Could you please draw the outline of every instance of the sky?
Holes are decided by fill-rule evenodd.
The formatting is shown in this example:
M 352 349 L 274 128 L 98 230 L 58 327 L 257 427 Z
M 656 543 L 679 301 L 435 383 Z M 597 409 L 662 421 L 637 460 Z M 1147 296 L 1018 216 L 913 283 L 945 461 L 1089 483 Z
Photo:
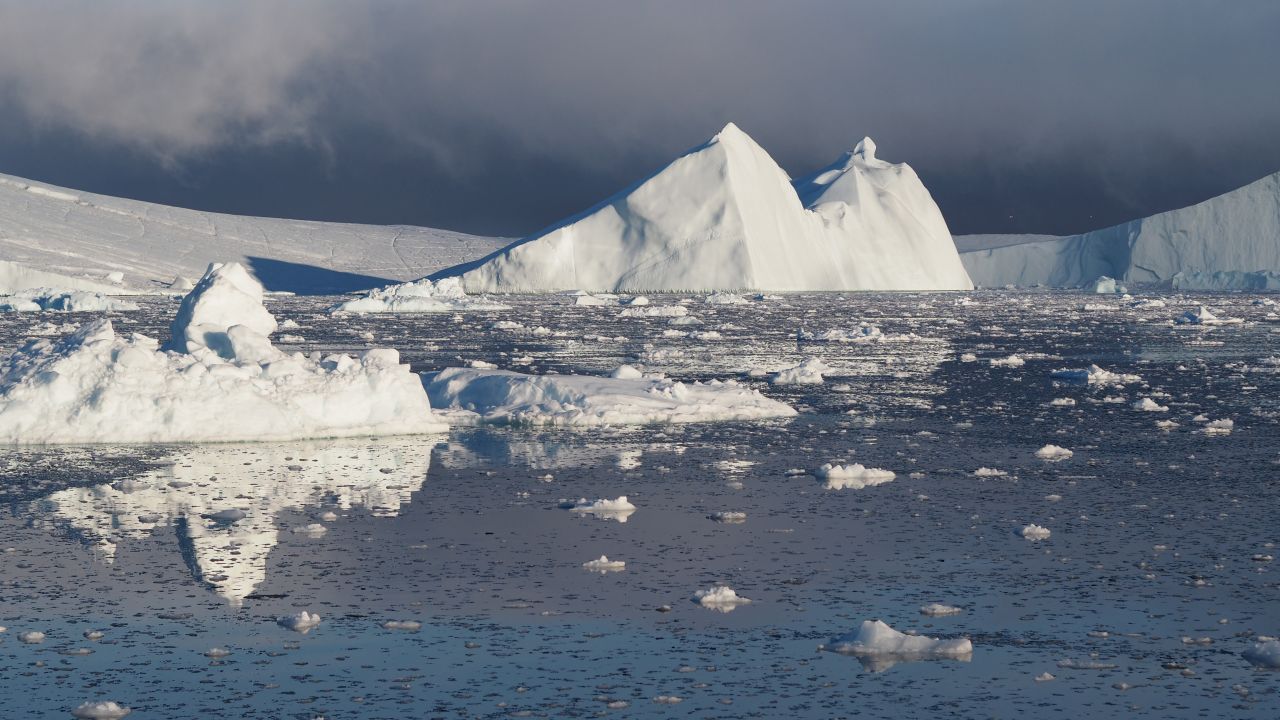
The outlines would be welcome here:
M 911 163 L 936 198 L 953 232 L 1080 232 L 1203 200 L 1280 170 L 1280 3 L 1273 0 L 950 0 L 863 2 L 856 0 L 383 0 L 366 2 L 318 0 L 0 0 L 0 172 L 79 189 L 213 211 L 356 222 L 426 225 L 482 234 L 523 236 L 603 199 L 735 121 L 795 177 L 827 164 L 869 134 L 884 159 Z

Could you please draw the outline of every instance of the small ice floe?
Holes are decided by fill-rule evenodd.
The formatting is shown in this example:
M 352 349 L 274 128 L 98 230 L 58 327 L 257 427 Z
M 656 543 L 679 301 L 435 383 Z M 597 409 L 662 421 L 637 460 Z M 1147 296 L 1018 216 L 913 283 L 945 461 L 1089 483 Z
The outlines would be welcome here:
M 770 381 L 774 385 L 801 384 L 822 384 L 824 380 L 824 373 L 830 373 L 833 369 L 825 364 L 821 359 L 814 357 L 809 357 L 798 364 L 778 371 Z
M 814 473 L 817 478 L 825 481 L 825 489 L 862 489 L 886 483 L 892 481 L 896 476 L 894 472 L 875 468 L 869 468 L 857 463 L 845 465 L 836 465 L 828 463 L 818 468 Z
M 1170 431 L 1179 427 L 1179 423 L 1171 420 L 1158 420 L 1155 424 L 1158 429 L 1165 431 Z
M 1132 408 L 1135 410 L 1147 412 L 1167 412 L 1169 407 L 1160 405 L 1155 401 L 1148 397 L 1144 397 L 1133 403 Z
M 1156 309 L 1166 307 L 1166 303 L 1163 300 L 1147 298 L 1148 299 L 1140 299 L 1132 301 L 1128 304 L 1131 309 Z
M 1066 669 L 1106 670 L 1118 667 L 1113 663 L 1109 663 L 1096 660 L 1084 660 L 1064 659 L 1057 663 L 1058 667 Z
M 1050 494 L 1043 497 L 1046 502 L 1054 503 L 1059 502 L 1063 499 L 1063 496 L 1056 494 Z
M 633 366 L 624 364 L 616 368 L 610 372 L 609 377 L 615 379 L 642 379 L 643 373 Z
M 314 614 L 310 613 L 305 609 L 295 614 L 277 618 L 277 624 L 289 630 L 300 633 L 305 635 L 318 626 L 321 622 L 321 617 L 318 613 Z
M 45 633 L 40 631 L 27 631 L 17 634 L 18 641 L 27 644 L 38 644 L 43 642 L 46 637 Z
M 303 526 L 296 526 L 291 529 L 291 533 L 305 535 L 312 537 L 319 537 L 325 534 L 329 529 L 320 523 L 311 523 Z
M 1035 456 L 1039 459 L 1049 462 L 1057 462 L 1069 459 L 1074 455 L 1073 451 L 1053 444 L 1047 444 L 1035 452 Z
M 230 650 L 220 647 L 214 647 L 203 653 L 205 656 L 216 660 L 226 657 L 232 654 Z
M 718 305 L 742 305 L 749 304 L 748 300 L 734 293 L 726 292 L 717 292 L 706 297 L 703 301 L 707 304 Z
M 1072 383 L 1095 385 L 1122 385 L 1141 382 L 1142 378 L 1135 374 L 1115 373 L 1104 369 L 1095 364 L 1091 364 L 1087 369 L 1060 369 L 1052 371 L 1051 378 Z
M 497 365 L 493 363 L 478 359 L 468 361 L 468 367 L 474 369 L 496 369 Z
M 1093 292 L 1096 294 L 1117 294 L 1117 284 L 1115 279 L 1104 275 L 1097 278 L 1093 286 Z
M 1050 538 L 1051 532 L 1048 528 L 1035 524 L 1029 524 L 1021 528 L 1019 534 L 1025 539 L 1033 541 L 1038 541 Z
M 1048 672 L 1043 672 L 1034 678 L 1035 682 L 1047 682 L 1051 681 L 1056 680 L 1056 676 Z
M 885 670 L 899 662 L 933 659 L 971 660 L 973 648 L 969 638 L 941 639 L 899 632 L 880 620 L 863 621 L 858 630 L 834 638 L 819 649 L 859 657 L 869 669 L 875 672 Z
M 1239 324 L 1244 322 L 1241 318 L 1219 318 L 1202 305 L 1195 310 L 1188 310 L 1181 315 L 1174 319 L 1174 323 L 1180 325 L 1193 325 L 1204 326 L 1234 324 Z
M 132 710 L 113 701 L 86 701 L 71 711 L 71 715 L 82 720 L 117 720 L 130 714 Z
M 597 559 L 591 560 L 582 564 L 583 568 L 589 571 L 604 574 L 621 571 L 625 569 L 625 561 L 610 560 L 607 556 L 602 555 Z
M 1055 407 L 1073 407 L 1077 405 L 1076 399 L 1071 398 L 1056 398 L 1050 401 L 1049 405 Z
M 653 702 L 659 704 L 674 705 L 683 702 L 683 698 L 672 695 L 659 695 L 652 698 Z
M 828 342 L 854 344 L 871 343 L 883 339 L 883 333 L 878 327 L 862 322 L 858 327 L 850 329 L 833 329 L 821 332 L 811 332 L 802 328 L 797 334 L 797 340 L 804 342 Z
M 733 511 L 720 511 L 709 514 L 708 518 L 716 522 L 730 524 L 737 524 L 745 522 L 747 516 L 745 512 Z
M 422 626 L 421 622 L 413 620 L 388 620 L 381 624 L 382 629 L 391 630 L 412 632 L 416 632 L 420 630 Z
M 1274 639 L 1259 641 L 1242 653 L 1244 659 L 1256 666 L 1265 668 L 1280 669 L 1280 640 Z
M 703 607 L 725 613 L 731 612 L 740 605 L 749 604 L 751 600 L 737 595 L 736 591 L 727 585 L 719 585 L 695 592 L 693 600 Z
M 951 606 L 939 603 L 931 603 L 920 608 L 919 612 L 923 615 L 934 617 L 948 616 L 960 614 L 964 612 L 963 608 Z
M 989 360 L 990 367 L 1008 367 L 1015 368 L 1025 366 L 1025 359 L 1017 354 L 1012 354 L 1004 358 L 993 358 Z
M 333 522 L 337 520 L 338 516 L 335 512 L 331 511 L 324 511 L 317 516 L 317 519 L 327 522 Z
M 589 514 L 602 519 L 612 519 L 624 524 L 632 513 L 638 509 L 625 495 L 612 500 L 608 499 L 597 499 L 589 502 L 586 498 L 582 498 L 568 507 L 572 512 L 582 514 Z
M 214 521 L 230 523 L 238 521 L 248 517 L 248 513 L 242 509 L 236 508 L 231 508 L 210 514 L 206 517 Z
M 424 279 L 385 287 L 366 292 L 363 297 L 343 302 L 331 308 L 329 312 L 364 313 L 427 313 L 475 311 L 509 310 L 510 306 L 494 301 L 482 296 L 471 296 L 466 294 L 459 278 L 446 278 L 436 281 Z
M 1210 421 L 1204 424 L 1199 432 L 1208 435 L 1229 435 L 1232 431 L 1234 427 L 1234 422 L 1230 419 L 1219 419 Z
M 84 638 L 94 642 L 100 640 L 106 635 L 102 631 L 96 630 L 88 630 L 82 634 Z
M 671 306 L 651 306 L 629 307 L 623 310 L 619 313 L 619 317 L 627 318 L 644 317 L 683 317 L 688 315 L 688 309 L 682 305 L 675 305 Z
M 1007 472 L 996 468 L 980 467 L 973 472 L 974 477 L 999 477 L 1008 476 Z
M 959 362 L 965 363 L 969 363 L 976 362 L 978 358 L 976 354 L 967 352 L 962 354 L 958 357 Z

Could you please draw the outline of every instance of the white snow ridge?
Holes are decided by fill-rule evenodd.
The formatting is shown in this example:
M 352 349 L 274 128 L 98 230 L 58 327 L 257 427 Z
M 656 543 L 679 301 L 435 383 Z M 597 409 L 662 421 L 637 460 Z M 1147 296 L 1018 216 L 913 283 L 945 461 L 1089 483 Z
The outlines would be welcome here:
M 972 287 L 938 207 L 911 167 L 876 159 L 874 143 L 866 139 L 831 165 L 793 183 L 766 151 L 732 123 L 714 137 L 635 185 L 541 233 L 519 241 L 487 258 L 440 272 L 432 278 L 459 276 L 467 292 L 548 292 L 581 289 L 590 292 L 900 290 L 958 290 Z
M 448 429 L 434 418 L 418 377 L 401 364 L 396 350 L 370 349 L 356 358 L 338 354 L 323 358 L 284 353 L 272 345 L 268 335 L 276 329 L 276 321 L 262 304 L 263 288 L 240 264 L 214 264 L 184 300 L 171 327 L 172 338 L 167 348 L 143 335 L 118 336 L 109 320 L 93 321 L 60 341 L 32 340 L 0 363 L 0 443 L 21 444 L 108 442 L 195 442 L 428 433 Z

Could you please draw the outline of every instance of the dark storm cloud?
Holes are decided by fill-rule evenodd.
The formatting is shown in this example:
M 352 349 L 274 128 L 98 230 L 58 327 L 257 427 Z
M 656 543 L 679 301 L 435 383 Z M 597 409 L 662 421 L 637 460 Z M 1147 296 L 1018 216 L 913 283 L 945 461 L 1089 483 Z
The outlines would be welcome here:
M 1280 168 L 1280 94 L 1273 89 L 1280 60 L 1280 3 L 1270 2 L 968 0 L 867 3 L 836 0 L 628 2 L 585 0 L 417 2 L 58 0 L 30 3 L 0 1 L 0 101 L 7 110 L 0 128 L 0 171 L 93 190 L 218 210 L 377 222 L 404 222 L 519 235 L 595 201 L 734 120 L 795 174 L 824 163 L 868 133 L 877 139 L 883 156 L 916 166 L 957 231 L 1074 231 L 1203 199 Z

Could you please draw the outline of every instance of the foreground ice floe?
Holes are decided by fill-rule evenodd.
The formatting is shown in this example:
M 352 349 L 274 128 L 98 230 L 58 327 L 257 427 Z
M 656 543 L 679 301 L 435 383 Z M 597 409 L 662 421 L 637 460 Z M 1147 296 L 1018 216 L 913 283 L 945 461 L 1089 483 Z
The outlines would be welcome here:
M 337 354 L 324 357 L 285 353 L 272 345 L 268 335 L 276 329 L 276 321 L 263 305 L 263 288 L 240 264 L 212 265 L 195 289 L 184 299 L 171 328 L 172 339 L 167 347 L 143 335 L 118 336 L 109 320 L 93 321 L 63 339 L 29 341 L 0 364 L 0 443 L 160 442 L 276 440 L 324 437 L 429 433 L 447 428 L 433 417 L 419 378 L 400 362 L 396 350 L 373 349 L 356 358 Z
M 1070 450 L 1053 444 L 1047 444 L 1036 451 L 1035 456 L 1040 459 L 1050 462 L 1056 462 L 1068 459 L 1072 457 L 1074 453 Z
M 1251 663 L 1259 667 L 1280 669 L 1280 640 L 1274 639 L 1270 639 L 1257 642 L 1242 653 L 1243 657 Z
M 796 410 L 733 381 L 679 382 L 663 378 L 644 378 L 625 371 L 613 378 L 565 375 L 529 375 L 503 370 L 452 368 L 422 376 L 432 406 L 454 423 L 486 423 L 575 426 L 670 423 L 794 417 Z
M 1051 377 L 1058 380 L 1074 383 L 1093 385 L 1122 385 L 1142 382 L 1142 378 L 1135 374 L 1116 373 L 1106 370 L 1093 363 L 1087 369 L 1060 369 L 1052 371 Z
M 1242 318 L 1221 318 L 1212 313 L 1209 309 L 1202 305 L 1193 310 L 1188 310 L 1174 320 L 1174 324 L 1183 325 L 1212 326 L 1218 325 L 1239 324 L 1243 323 Z
M 285 628 L 302 634 L 306 634 L 317 627 L 321 622 L 321 615 L 311 613 L 306 610 L 303 610 L 295 614 L 287 616 L 283 616 L 277 619 L 277 624 Z
M 359 298 L 342 302 L 332 308 L 333 312 L 371 313 L 415 313 L 508 310 L 509 306 L 481 296 L 469 296 L 465 293 L 459 280 L 454 277 L 434 281 L 425 279 L 386 287 L 369 291 Z
M 936 617 L 940 617 L 961 614 L 964 612 L 963 608 L 937 603 L 931 603 L 920 608 L 920 613 L 927 616 Z
M 750 604 L 752 600 L 739 596 L 733 588 L 725 585 L 719 585 L 706 589 L 696 591 L 693 598 L 695 602 L 706 608 L 725 613 L 730 612 L 741 605 Z
M 38 312 L 42 311 L 65 312 L 104 312 L 135 311 L 139 309 L 138 304 L 96 292 L 56 290 L 45 288 L 21 291 L 12 295 L 0 295 L 0 312 Z
M 130 714 L 132 710 L 113 701 L 88 701 L 78 706 L 70 712 L 72 716 L 84 720 L 117 720 Z
M 625 561 L 610 560 L 607 556 L 601 555 L 599 558 L 583 563 L 583 568 L 589 571 L 605 574 L 624 570 L 626 565 Z
M 566 503 L 571 511 L 578 514 L 587 515 L 603 519 L 611 519 L 621 523 L 626 523 L 630 515 L 634 514 L 638 508 L 628 500 L 628 496 L 623 495 L 611 500 L 602 498 L 592 501 L 582 498 L 572 503 Z
M 881 671 L 901 661 L 932 659 L 952 659 L 967 661 L 972 658 L 973 648 L 969 638 L 941 639 L 902 633 L 880 620 L 863 622 L 857 630 L 834 638 L 821 648 L 830 651 L 864 658 L 871 661 L 868 666 L 872 671 Z
M 869 468 L 857 463 L 845 465 L 835 465 L 828 463 L 823 465 L 815 471 L 815 476 L 824 481 L 826 489 L 861 489 L 886 483 L 892 481 L 896 476 L 894 472 L 875 468 Z
M 1034 524 L 1030 524 L 1023 527 L 1019 533 L 1023 538 L 1033 541 L 1037 541 L 1047 539 L 1051 536 L 1051 531 L 1047 528 Z

